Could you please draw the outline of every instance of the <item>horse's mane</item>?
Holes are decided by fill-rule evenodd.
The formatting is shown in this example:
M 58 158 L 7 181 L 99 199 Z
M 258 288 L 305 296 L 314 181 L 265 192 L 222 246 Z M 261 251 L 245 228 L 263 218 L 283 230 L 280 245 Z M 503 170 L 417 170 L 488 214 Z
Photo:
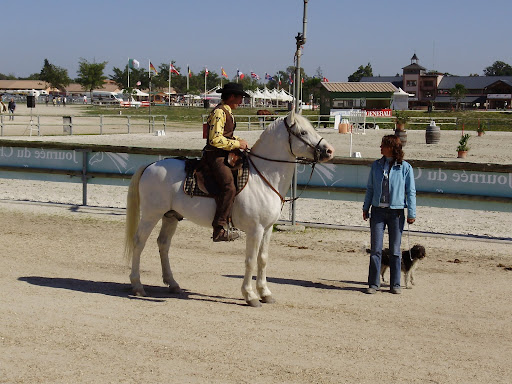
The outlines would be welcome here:
M 257 145 L 260 141 L 260 140 L 268 135 L 273 135 L 278 125 L 283 122 L 283 120 L 289 115 L 285 115 L 287 116 L 277 118 L 277 119 L 272 122 L 265 128 L 253 147 Z M 302 127 L 304 128 L 309 127 L 312 129 L 314 129 L 311 123 L 308 119 L 301 115 L 296 113 L 295 115 L 295 119 L 298 124 Z

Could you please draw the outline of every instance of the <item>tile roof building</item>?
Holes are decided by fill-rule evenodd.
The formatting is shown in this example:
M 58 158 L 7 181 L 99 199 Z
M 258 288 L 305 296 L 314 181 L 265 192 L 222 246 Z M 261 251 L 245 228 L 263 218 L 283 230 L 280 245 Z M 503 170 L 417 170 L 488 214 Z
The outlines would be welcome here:
M 465 107 L 496 109 L 510 109 L 512 104 L 512 76 L 449 76 L 436 71 L 428 71 L 421 65 L 415 53 L 411 59 L 411 64 L 402 68 L 403 76 L 363 77 L 360 82 L 391 82 L 396 87 L 400 87 L 406 92 L 413 95 L 409 100 L 409 105 L 413 108 L 426 109 L 430 104 L 440 108 L 450 108 L 456 104 L 456 100 L 450 95 L 450 91 L 457 84 L 462 84 L 468 91 L 464 98 L 458 101 Z

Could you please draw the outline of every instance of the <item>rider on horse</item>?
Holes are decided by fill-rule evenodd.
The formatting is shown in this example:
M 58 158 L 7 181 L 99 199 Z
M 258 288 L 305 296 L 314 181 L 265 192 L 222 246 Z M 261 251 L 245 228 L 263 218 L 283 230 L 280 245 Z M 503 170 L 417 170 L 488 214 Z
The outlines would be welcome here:
M 232 110 L 237 108 L 242 101 L 244 96 L 250 97 L 243 89 L 242 84 L 234 83 L 226 83 L 222 89 L 217 90 L 217 93 L 221 93 L 221 103 L 212 110 L 207 120 L 208 126 L 208 130 L 207 143 L 203 150 L 205 160 L 213 174 L 220 191 L 215 198 L 217 207 L 212 225 L 213 227 L 213 241 L 216 242 L 234 240 L 239 237 L 238 233 L 229 230 L 229 224 L 231 212 L 235 197 L 236 191 L 232 169 L 227 164 L 227 160 L 229 152 L 234 151 L 244 150 L 248 148 L 248 144 L 245 140 L 233 135 L 236 125 Z

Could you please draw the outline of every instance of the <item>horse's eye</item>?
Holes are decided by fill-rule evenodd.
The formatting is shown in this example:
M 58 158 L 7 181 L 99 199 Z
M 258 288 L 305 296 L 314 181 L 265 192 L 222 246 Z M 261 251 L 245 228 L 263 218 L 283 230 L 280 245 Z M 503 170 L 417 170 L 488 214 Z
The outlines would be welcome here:
M 303 136 L 307 134 L 307 131 L 300 131 L 300 134 Z

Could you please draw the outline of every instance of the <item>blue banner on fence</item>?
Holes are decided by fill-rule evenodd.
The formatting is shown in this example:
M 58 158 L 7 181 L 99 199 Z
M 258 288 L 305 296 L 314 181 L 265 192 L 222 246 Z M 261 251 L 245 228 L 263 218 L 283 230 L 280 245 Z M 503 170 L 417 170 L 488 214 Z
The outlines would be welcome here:
M 433 168 L 414 168 L 417 191 L 444 194 L 459 194 L 481 196 L 512 198 L 512 173 L 487 172 Z M 18 147 L 5 147 L 0 147 L 0 166 L 27 168 L 39 168 L 74 171 L 83 171 L 83 151 L 40 148 Z M 370 168 L 370 164 L 363 165 L 357 164 L 328 164 L 317 164 L 310 181 L 311 167 L 307 165 L 298 165 L 298 184 L 320 187 L 339 188 L 356 188 L 365 189 Z M 105 177 L 89 179 L 88 183 L 121 185 L 128 184 L 129 178 L 139 167 L 162 159 L 163 156 L 158 155 L 106 152 L 86 152 L 86 172 L 94 172 L 127 175 L 126 180 L 112 179 Z M 20 171 L 14 171 L 0 172 L 0 177 L 7 178 L 21 178 L 20 173 L 24 174 L 23 178 L 42 180 L 51 180 L 75 182 L 83 182 L 80 177 L 64 177 L 60 175 L 39 174 Z

